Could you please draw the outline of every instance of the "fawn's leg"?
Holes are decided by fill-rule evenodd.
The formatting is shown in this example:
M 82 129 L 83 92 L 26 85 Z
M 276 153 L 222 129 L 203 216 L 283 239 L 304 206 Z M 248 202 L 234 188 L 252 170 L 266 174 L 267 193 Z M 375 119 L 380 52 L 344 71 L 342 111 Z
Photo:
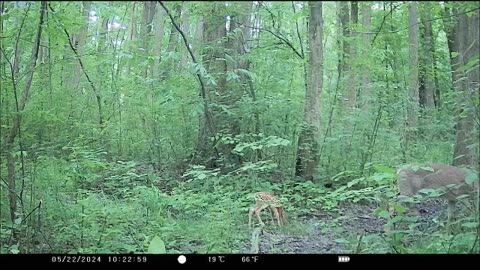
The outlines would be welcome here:
M 275 216 L 274 209 L 275 211 L 274 207 L 270 206 L 269 208 L 271 215 L 272 224 L 276 223 L 275 222 L 274 218 Z
M 265 225 L 261 219 L 260 215 L 261 211 L 256 211 L 255 213 L 257 217 L 257 218 L 262 226 L 264 226 Z
M 282 226 L 282 222 L 279 212 L 278 208 L 277 210 L 276 213 L 277 223 L 278 221 L 278 226 L 281 227 Z
M 260 215 L 262 211 L 263 210 L 269 206 L 266 204 L 262 204 L 262 205 L 255 207 L 254 212 L 256 214 L 257 218 L 262 226 L 264 226 L 265 225 L 261 219 Z
M 249 209 L 249 220 L 248 225 L 249 223 L 249 228 L 251 228 L 251 222 L 253 213 L 254 215 L 255 210 L 256 209 L 252 207 L 252 208 Z
M 275 207 L 272 208 L 273 214 L 274 216 L 277 221 L 279 228 L 281 225 L 280 217 L 279 210 L 279 209 Z

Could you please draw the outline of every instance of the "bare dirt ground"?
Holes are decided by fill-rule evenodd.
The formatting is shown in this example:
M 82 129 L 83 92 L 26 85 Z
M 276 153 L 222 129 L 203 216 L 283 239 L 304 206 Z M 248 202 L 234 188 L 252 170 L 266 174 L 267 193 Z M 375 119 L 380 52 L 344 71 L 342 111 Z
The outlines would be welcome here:
M 289 233 L 272 226 L 268 226 L 262 229 L 258 228 L 252 234 L 252 240 L 257 236 L 257 241 L 253 240 L 240 251 L 244 253 L 277 254 L 329 254 L 354 253 L 354 245 L 342 243 L 336 240 L 343 238 L 358 239 L 357 237 L 361 235 L 376 234 L 381 234 L 387 221 L 377 216 L 373 213 L 377 206 L 373 204 L 359 203 L 349 203 L 340 207 L 340 210 L 333 212 L 326 212 L 316 213 L 315 216 L 297 217 L 295 222 L 299 222 L 306 227 L 307 234 L 301 235 L 297 235 Z M 436 218 L 445 218 L 446 204 L 440 200 L 433 200 L 423 202 L 417 206 L 420 212 L 419 221 L 420 227 L 424 229 L 432 226 L 432 220 Z M 385 240 L 385 248 L 389 247 Z M 255 232 L 259 235 L 254 236 Z

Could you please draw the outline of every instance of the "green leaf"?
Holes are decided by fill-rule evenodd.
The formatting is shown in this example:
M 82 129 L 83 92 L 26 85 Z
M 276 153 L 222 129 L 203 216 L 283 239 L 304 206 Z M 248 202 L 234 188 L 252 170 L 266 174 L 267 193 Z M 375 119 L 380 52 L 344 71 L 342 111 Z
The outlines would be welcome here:
M 377 173 L 372 176 L 372 177 L 376 182 L 380 182 L 385 179 L 387 178 L 387 179 L 391 178 L 391 174 L 381 173 Z
M 340 244 L 349 244 L 349 241 L 343 238 L 339 238 L 341 239 L 337 239 L 334 241 Z
M 462 227 L 468 228 L 470 229 L 477 228 L 479 224 L 477 223 L 479 222 L 465 222 L 467 223 L 462 223 Z
M 477 175 L 472 172 L 471 172 L 467 173 L 467 174 L 465 178 L 465 182 L 470 185 L 477 179 Z
M 303 18 L 307 16 L 307 10 L 305 9 L 301 9 L 303 10 L 297 11 L 297 12 L 293 14 L 292 19 L 293 20 L 295 21 L 301 18 Z
M 379 172 L 385 173 L 389 174 L 387 173 L 393 174 L 395 173 L 395 169 L 388 166 L 378 165 L 373 165 L 373 168 Z
M 10 252 L 13 254 L 18 254 L 20 252 L 18 248 L 18 245 L 12 245 L 10 248 Z
M 469 70 L 478 65 L 479 59 L 478 61 L 478 56 L 476 57 L 472 57 L 472 59 L 466 64 L 458 68 L 458 72 L 463 72 L 467 70 Z
M 405 213 L 407 210 L 407 208 L 406 208 L 401 205 L 393 205 L 393 208 L 396 212 L 401 213 Z
M 375 211 L 375 214 L 380 217 L 385 218 L 386 218 L 386 219 L 390 217 L 390 213 L 387 210 L 383 209 L 378 210 L 380 211 Z
M 15 1 L 17 2 L 13 2 L 15 3 L 17 7 L 23 7 L 27 5 L 27 1 Z
M 150 254 L 166 254 L 166 250 L 164 242 L 157 236 L 156 236 L 151 240 L 147 253 Z
M 420 169 L 427 171 L 435 172 L 434 171 L 434 169 L 432 167 L 428 166 L 421 166 Z
M 15 220 L 15 222 L 14 222 L 16 225 L 21 224 L 22 220 L 22 218 L 21 217 L 17 217 Z

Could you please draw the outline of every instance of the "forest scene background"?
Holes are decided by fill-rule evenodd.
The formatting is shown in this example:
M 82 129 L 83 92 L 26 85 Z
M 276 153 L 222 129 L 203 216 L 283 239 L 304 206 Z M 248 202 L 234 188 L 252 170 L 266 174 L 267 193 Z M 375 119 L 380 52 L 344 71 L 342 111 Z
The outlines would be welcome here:
M 268 231 L 286 236 L 328 235 L 335 247 L 318 248 L 316 252 L 381 253 L 479 253 L 479 232 L 478 211 L 464 211 L 452 235 L 444 230 L 445 207 L 441 207 L 441 218 L 428 218 L 429 228 L 420 231 L 415 220 L 389 216 L 387 205 L 396 201 L 395 170 L 402 164 L 430 162 L 465 166 L 478 171 L 479 85 L 479 2 L 403 2 L 399 1 L 289 2 L 205 2 L 183 1 L 104 2 L 4 1 L 0 2 L 0 84 L 1 178 L 0 253 L 150 253 L 231 253 L 252 252 L 252 232 L 247 223 L 253 192 L 267 190 L 281 197 L 290 222 L 285 229 L 267 225 Z M 377 223 L 354 222 L 353 229 L 341 222 L 356 215 L 357 206 Z M 397 222 L 413 225 L 385 232 L 384 225 Z M 270 248 L 271 253 L 312 251 Z

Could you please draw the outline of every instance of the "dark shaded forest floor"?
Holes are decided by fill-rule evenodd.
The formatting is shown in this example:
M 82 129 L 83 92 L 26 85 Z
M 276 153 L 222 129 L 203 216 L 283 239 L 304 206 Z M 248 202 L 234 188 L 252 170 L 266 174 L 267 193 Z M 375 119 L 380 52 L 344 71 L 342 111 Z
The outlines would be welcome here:
M 378 208 L 375 204 L 358 203 L 351 203 L 341 206 L 339 211 L 318 213 L 314 216 L 312 215 L 299 218 L 295 221 L 302 223 L 306 228 L 307 233 L 304 235 L 297 235 L 289 233 L 272 226 L 268 226 L 264 229 L 260 230 L 258 242 L 258 253 L 263 254 L 322 254 L 355 253 L 355 249 L 358 245 L 358 237 L 362 235 L 377 234 L 382 234 L 387 220 L 374 215 L 374 209 Z M 440 200 L 430 200 L 422 203 L 417 206 L 420 212 L 419 225 L 419 230 L 431 230 L 432 222 L 435 218 L 446 218 L 446 204 Z M 247 243 L 245 247 L 241 250 L 241 253 L 252 253 L 252 243 Z M 350 239 L 350 242 L 340 241 L 336 241 L 339 239 Z M 386 250 L 388 250 L 388 246 L 387 241 L 384 241 Z

